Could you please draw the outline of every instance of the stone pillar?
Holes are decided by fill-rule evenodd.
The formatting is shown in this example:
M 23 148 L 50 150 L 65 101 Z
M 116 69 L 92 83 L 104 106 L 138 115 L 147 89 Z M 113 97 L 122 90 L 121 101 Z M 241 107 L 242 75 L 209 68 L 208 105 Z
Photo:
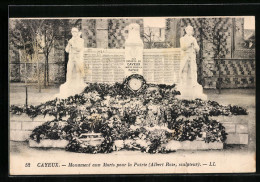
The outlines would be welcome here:
M 141 38 L 140 37 L 140 25 L 135 23 L 133 23 L 128 26 L 129 32 L 128 37 L 125 42 L 125 75 L 126 77 L 131 75 L 134 74 L 138 74 L 143 75 L 143 42 Z
M 173 47 L 175 48 L 180 47 L 180 40 L 179 42 L 181 35 L 181 27 L 180 25 L 181 19 L 176 19 L 170 18 L 172 19 L 167 19 L 166 28 L 165 41 L 171 46 L 169 47 Z
M 96 22 L 96 32 L 97 44 L 97 48 L 108 48 L 108 20 L 106 19 L 97 19 Z
M 97 46 L 96 41 L 97 43 L 96 28 L 96 19 L 82 19 L 82 37 L 84 40 L 84 47 L 87 48 L 96 48 Z
M 234 39 L 234 50 L 236 50 L 243 49 L 244 37 L 244 18 L 235 18 L 235 24 L 234 29 L 236 30 L 233 30 L 235 34 Z

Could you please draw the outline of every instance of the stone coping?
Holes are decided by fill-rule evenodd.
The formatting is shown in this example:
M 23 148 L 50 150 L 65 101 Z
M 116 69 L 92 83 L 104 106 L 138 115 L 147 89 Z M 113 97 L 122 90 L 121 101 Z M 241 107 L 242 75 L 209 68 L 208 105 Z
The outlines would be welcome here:
M 232 123 L 236 124 L 239 123 L 248 124 L 248 115 L 239 115 L 225 116 L 222 115 L 218 116 L 210 116 L 209 118 L 216 120 L 221 123 Z
M 84 50 L 84 54 L 95 53 L 100 52 L 101 54 L 118 53 L 124 54 L 125 53 L 125 49 L 110 49 L 94 48 L 85 48 Z M 159 49 L 143 49 L 143 52 L 144 54 L 153 53 L 163 54 L 168 53 L 179 52 L 180 54 L 180 48 L 163 48 Z

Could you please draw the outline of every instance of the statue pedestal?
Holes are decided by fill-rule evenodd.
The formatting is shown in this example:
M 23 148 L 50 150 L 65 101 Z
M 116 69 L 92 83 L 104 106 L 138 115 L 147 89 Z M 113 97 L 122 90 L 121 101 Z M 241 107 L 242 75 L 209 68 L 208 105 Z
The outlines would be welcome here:
M 177 95 L 176 98 L 180 99 L 193 100 L 197 98 L 204 100 L 207 100 L 207 95 L 203 93 L 203 87 L 200 85 L 199 84 L 192 86 L 188 85 L 180 86 L 182 85 L 177 86 L 177 90 L 181 92 L 181 95 Z
M 74 95 L 82 93 L 87 85 L 84 82 L 84 80 L 77 80 L 70 82 L 66 82 L 60 86 L 60 90 L 59 94 L 55 95 L 55 97 L 62 98 L 66 98 L 70 96 L 74 96 Z

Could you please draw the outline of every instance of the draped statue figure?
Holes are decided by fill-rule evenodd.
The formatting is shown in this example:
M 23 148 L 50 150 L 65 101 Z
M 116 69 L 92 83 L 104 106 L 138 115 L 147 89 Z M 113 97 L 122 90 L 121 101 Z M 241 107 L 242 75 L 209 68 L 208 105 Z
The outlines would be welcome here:
M 79 32 L 77 28 L 72 28 L 71 33 L 72 33 L 72 37 L 69 41 L 67 46 L 66 47 L 65 51 L 70 54 L 69 55 L 69 59 L 67 65 L 67 67 L 66 82 L 60 86 L 60 93 L 56 96 L 59 97 L 64 98 L 70 96 L 81 93 L 83 92 L 85 87 L 84 78 L 85 74 L 84 73 L 84 58 L 83 60 L 84 52 L 84 39 L 80 38 L 81 32 Z
M 186 35 L 180 39 L 181 53 L 180 73 L 179 78 L 180 76 L 180 81 L 178 86 L 178 90 L 182 93 L 181 94 L 178 98 L 185 99 L 197 99 L 195 98 L 207 99 L 207 95 L 203 94 L 203 90 L 202 86 L 198 84 L 197 79 L 197 69 L 196 58 L 196 54 L 199 50 L 199 47 L 195 38 L 192 36 L 193 32 L 193 27 L 189 26 L 188 25 L 185 29 Z

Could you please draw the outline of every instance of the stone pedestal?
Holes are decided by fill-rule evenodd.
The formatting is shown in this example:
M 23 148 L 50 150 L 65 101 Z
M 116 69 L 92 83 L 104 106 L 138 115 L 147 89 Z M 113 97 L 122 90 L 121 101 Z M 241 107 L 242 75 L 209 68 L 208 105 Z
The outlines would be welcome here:
M 138 74 L 143 75 L 143 42 L 140 37 L 140 27 L 138 24 L 134 23 L 129 25 L 129 34 L 127 40 L 126 38 L 125 47 L 125 66 L 124 64 L 125 72 L 125 77 L 129 76 L 133 74 Z
M 183 85 L 177 86 L 177 91 L 178 89 L 181 93 L 181 95 L 177 95 L 176 98 L 181 99 L 189 100 L 193 100 L 198 98 L 203 100 L 207 100 L 207 95 L 203 93 L 203 87 L 200 85 L 199 84 L 192 86 L 188 85 L 184 85 L 183 87 Z

